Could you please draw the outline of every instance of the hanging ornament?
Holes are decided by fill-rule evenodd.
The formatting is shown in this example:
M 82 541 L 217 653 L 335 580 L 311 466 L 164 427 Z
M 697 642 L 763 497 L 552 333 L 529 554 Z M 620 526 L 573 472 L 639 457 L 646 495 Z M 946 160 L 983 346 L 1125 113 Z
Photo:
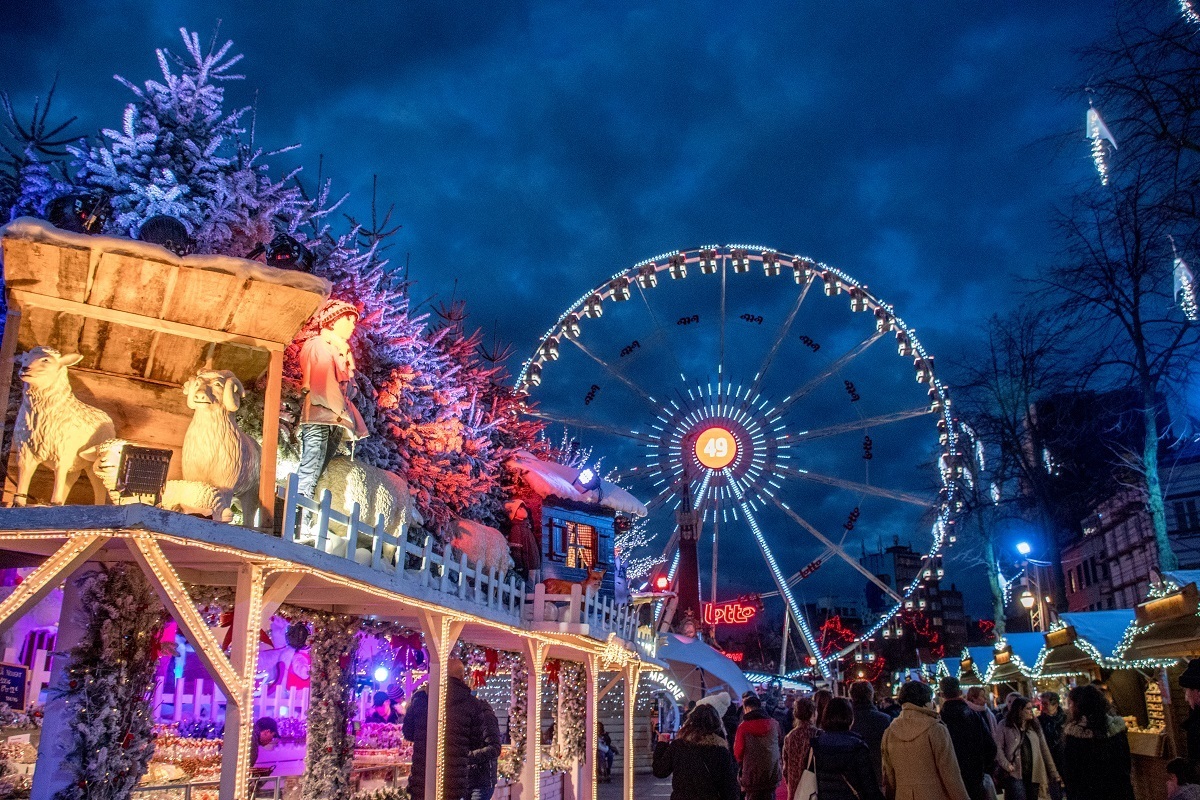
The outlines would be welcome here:
M 490 648 L 485 648 L 484 653 L 485 662 L 487 669 L 487 675 L 491 676 L 496 674 L 499 663 L 499 652 Z
M 1092 142 L 1091 151 L 1093 160 L 1103 185 L 1107 186 L 1109 181 L 1108 153 L 1104 141 L 1108 141 L 1114 151 L 1118 148 L 1114 138 L 1104 122 L 1098 110 L 1093 107 L 1089 107 L 1086 118 L 1086 135 Z
M 551 659 L 546 661 L 545 673 L 548 680 L 555 683 L 558 681 L 561 667 L 561 662 L 555 659 Z

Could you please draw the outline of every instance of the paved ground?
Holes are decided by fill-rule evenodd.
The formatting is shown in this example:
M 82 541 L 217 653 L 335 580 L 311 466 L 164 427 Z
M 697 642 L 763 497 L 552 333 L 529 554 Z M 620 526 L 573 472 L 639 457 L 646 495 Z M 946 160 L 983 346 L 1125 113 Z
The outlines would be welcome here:
M 634 796 L 635 800 L 665 800 L 671 796 L 671 779 L 658 780 L 648 773 L 635 775 Z M 600 783 L 598 789 L 598 800 L 622 800 L 622 785 L 619 774 L 613 778 L 613 783 Z M 786 790 L 781 784 L 776 796 L 778 800 L 785 800 Z

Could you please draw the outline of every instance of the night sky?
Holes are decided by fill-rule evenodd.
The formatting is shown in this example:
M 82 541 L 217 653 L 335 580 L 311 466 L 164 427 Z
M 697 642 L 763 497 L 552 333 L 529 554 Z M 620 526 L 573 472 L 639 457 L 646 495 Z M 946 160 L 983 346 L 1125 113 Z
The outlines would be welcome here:
M 618 270 L 661 252 L 709 243 L 750 242 L 815 257 L 860 279 L 896 308 L 942 363 L 956 359 L 987 316 L 1014 304 L 1019 280 L 1050 264 L 1059 252 L 1052 217 L 1091 168 L 1083 132 L 1085 101 L 1068 90 L 1085 81 L 1075 52 L 1106 31 L 1111 11 L 1108 2 L 920 3 L 488 3 L 428 4 L 18 2 L 0 11 L 0 85 L 22 110 L 58 76 L 57 111 L 79 116 L 78 132 L 118 126 L 129 92 L 111 77 L 116 72 L 136 82 L 158 77 L 154 47 L 180 48 L 180 26 L 234 40 L 247 81 L 227 85 L 230 105 L 256 103 L 256 137 L 263 146 L 304 145 L 276 160 L 280 169 L 301 164 L 312 181 L 320 155 L 336 189 L 353 193 L 346 210 L 360 218 L 368 214 L 372 175 L 403 228 L 391 251 L 396 260 L 410 259 L 415 296 L 465 297 L 475 324 L 498 331 L 523 357 L 567 305 Z M 890 462 L 895 469 L 914 471 L 924 451 Z

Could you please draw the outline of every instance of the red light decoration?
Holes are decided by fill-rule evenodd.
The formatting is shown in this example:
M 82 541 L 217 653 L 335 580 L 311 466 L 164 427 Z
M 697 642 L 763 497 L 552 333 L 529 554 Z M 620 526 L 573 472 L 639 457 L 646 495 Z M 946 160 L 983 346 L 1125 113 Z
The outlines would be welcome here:
M 738 600 L 720 603 L 703 603 L 703 610 L 704 624 L 711 626 L 722 624 L 745 624 L 755 617 L 761 608 L 761 602 L 751 598 L 739 598 Z
M 840 615 L 832 615 L 819 628 L 819 643 L 823 655 L 829 655 L 840 650 L 856 639 L 856 635 L 854 631 L 842 625 Z
M 670 583 L 669 578 L 665 575 L 661 575 L 655 579 L 655 588 L 659 591 L 666 591 L 668 588 Z
M 982 619 L 977 621 L 977 624 L 981 632 L 984 642 L 992 642 L 995 638 L 994 630 L 995 628 L 995 624 L 994 620 Z
M 744 652 L 738 651 L 733 651 L 717 650 L 723 655 L 735 663 L 740 664 L 744 662 Z

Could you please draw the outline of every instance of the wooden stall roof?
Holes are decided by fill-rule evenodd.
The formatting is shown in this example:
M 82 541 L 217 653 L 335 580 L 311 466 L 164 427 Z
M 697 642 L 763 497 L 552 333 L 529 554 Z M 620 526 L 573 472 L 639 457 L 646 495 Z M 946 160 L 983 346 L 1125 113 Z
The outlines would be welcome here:
M 1122 656 L 1127 659 L 1160 658 L 1200 658 L 1200 590 L 1195 583 L 1190 583 L 1165 597 L 1150 599 L 1138 605 L 1134 623 L 1142 630 L 1134 635 L 1130 644 Z
M 128 377 L 178 385 L 203 368 L 230 369 L 245 382 L 258 378 L 268 366 L 268 351 L 282 349 L 328 297 L 332 286 L 324 279 L 299 271 L 275 269 L 246 259 L 212 255 L 178 256 L 157 245 L 116 237 L 83 235 L 62 231 L 41 220 L 21 218 L 0 228 L 5 282 L 11 304 L 20 312 L 18 347 L 22 351 L 41 344 L 85 356 L 80 367 Z

